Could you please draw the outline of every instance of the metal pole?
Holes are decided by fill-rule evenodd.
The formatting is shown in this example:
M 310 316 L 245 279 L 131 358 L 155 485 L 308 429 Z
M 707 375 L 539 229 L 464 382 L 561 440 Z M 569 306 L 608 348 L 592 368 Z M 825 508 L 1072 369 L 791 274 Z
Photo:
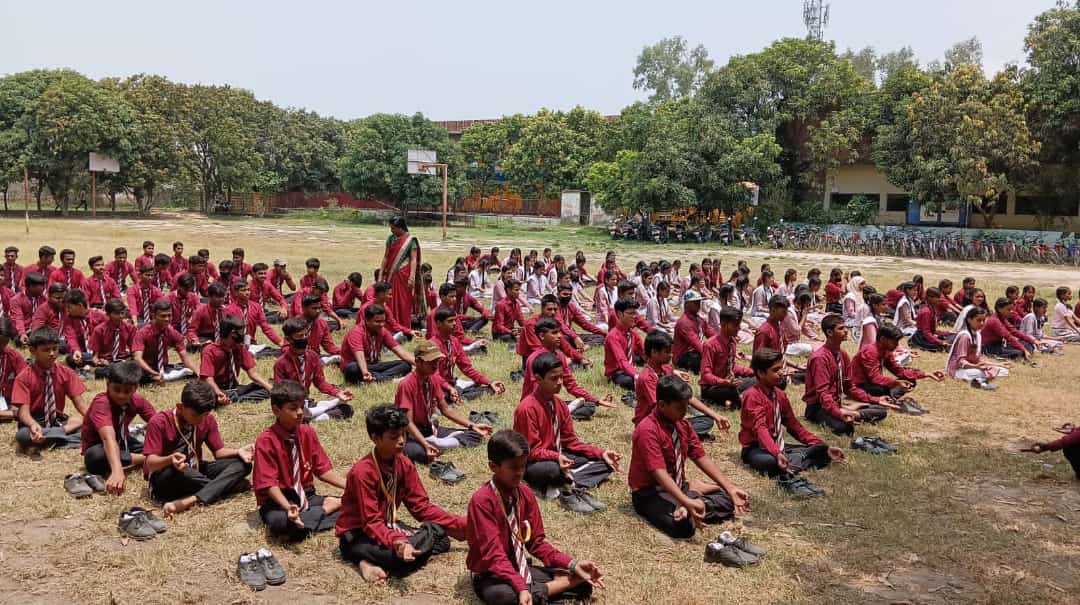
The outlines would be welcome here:
M 442 240 L 445 241 L 447 237 L 447 213 L 448 209 L 447 204 L 448 174 L 448 164 L 442 164 L 443 178 L 442 205 Z
M 24 201 L 25 223 L 25 230 L 26 234 L 30 234 L 29 207 L 29 184 L 28 167 L 24 165 Z
M 97 204 L 96 191 L 96 172 L 91 171 L 92 179 L 92 199 L 91 204 L 92 218 L 96 218 L 96 208 Z

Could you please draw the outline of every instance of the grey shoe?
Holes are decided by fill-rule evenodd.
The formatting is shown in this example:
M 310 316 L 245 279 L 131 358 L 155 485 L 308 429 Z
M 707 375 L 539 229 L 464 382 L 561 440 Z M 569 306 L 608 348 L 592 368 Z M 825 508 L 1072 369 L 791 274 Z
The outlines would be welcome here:
M 707 563 L 718 563 L 728 567 L 743 568 L 758 562 L 757 558 L 731 545 L 727 545 L 719 542 L 713 542 L 706 545 L 704 560 Z
M 286 579 L 286 575 L 285 571 L 271 551 L 264 549 L 259 549 L 255 554 L 263 572 L 265 580 L 268 585 L 275 586 L 285 583 Z
M 591 505 L 582 498 L 578 490 L 569 489 L 565 489 L 560 491 L 558 498 L 562 507 L 572 512 L 583 514 L 591 514 L 597 511 Z
M 70 495 L 76 498 L 85 498 L 93 495 L 94 491 L 87 483 L 82 473 L 74 473 L 65 477 L 64 482 L 64 488 Z
M 822 495 L 825 491 L 812 485 L 805 478 L 797 476 L 792 476 L 786 479 L 782 478 L 778 480 L 778 484 L 788 495 L 798 498 L 807 498 Z
M 880 445 L 876 442 L 872 440 L 874 438 L 858 437 L 851 442 L 851 449 L 860 450 L 876 455 L 892 453 L 890 450 Z
M 103 478 L 97 475 L 88 473 L 83 475 L 83 478 L 87 485 L 96 493 L 104 493 L 106 490 L 106 486 Z
M 922 407 L 914 400 L 909 398 L 905 398 L 896 402 L 900 407 L 899 412 L 910 415 L 922 415 L 928 413 L 928 410 Z
M 256 591 L 260 591 L 266 588 L 267 582 L 263 569 L 255 553 L 245 553 L 240 556 L 237 565 L 237 576 L 242 583 Z
M 621 398 L 621 402 L 629 407 L 636 408 L 637 402 L 636 397 L 634 393 L 625 393 Z
M 128 536 L 137 540 L 146 540 L 154 538 L 158 533 L 151 527 L 145 516 L 141 514 L 133 513 L 130 511 L 125 511 L 120 514 L 118 528 Z
M 431 464 L 430 471 L 430 476 L 436 480 L 451 484 L 455 484 L 463 481 L 466 477 L 464 473 L 455 467 L 452 463 L 437 461 Z
M 997 390 L 998 386 L 989 382 L 976 379 L 971 382 L 972 387 L 983 390 L 987 390 L 992 391 Z
M 734 547 L 758 559 L 764 558 L 767 554 L 767 550 L 752 544 L 743 537 L 736 538 L 729 531 L 725 531 L 717 538 L 717 542 Z
M 156 533 L 163 533 L 167 531 L 167 526 L 163 520 L 158 517 L 150 510 L 139 507 L 132 507 L 129 511 L 130 513 L 135 514 L 142 515 L 150 527 L 153 528 Z
M 884 450 L 889 453 L 896 453 L 898 450 L 897 446 L 891 444 L 879 437 L 868 437 L 864 439 L 874 446 Z
M 594 497 L 586 490 L 579 488 L 572 488 L 579 498 L 592 508 L 596 512 L 600 512 L 606 510 L 607 508 L 606 504 L 605 504 Z

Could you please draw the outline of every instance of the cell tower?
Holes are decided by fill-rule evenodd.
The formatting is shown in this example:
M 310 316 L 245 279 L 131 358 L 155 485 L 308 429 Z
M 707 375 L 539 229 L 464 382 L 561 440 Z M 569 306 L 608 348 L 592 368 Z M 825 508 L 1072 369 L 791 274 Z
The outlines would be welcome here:
M 824 3 L 824 0 L 804 0 L 804 7 L 803 18 L 808 30 L 808 39 L 820 41 L 823 40 L 824 32 L 825 27 L 828 25 L 830 16 L 830 5 Z

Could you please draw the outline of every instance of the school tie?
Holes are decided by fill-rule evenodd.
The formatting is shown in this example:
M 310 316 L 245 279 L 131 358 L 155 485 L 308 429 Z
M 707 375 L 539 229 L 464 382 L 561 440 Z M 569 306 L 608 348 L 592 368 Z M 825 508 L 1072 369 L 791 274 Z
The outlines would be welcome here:
M 307 383 L 306 368 L 306 351 L 300 350 L 297 359 L 298 379 L 301 384 L 307 387 L 311 386 Z
M 552 423 L 554 432 L 555 446 L 557 451 L 560 456 L 562 455 L 561 448 L 561 435 L 560 431 L 559 418 L 555 408 L 554 397 L 549 405 L 549 409 L 552 415 Z
M 844 392 L 844 368 L 842 354 L 838 351 L 835 356 L 835 362 L 837 366 L 837 382 L 838 398 L 842 399 Z
M 32 311 L 31 315 L 35 314 L 38 303 L 38 299 L 36 296 L 35 298 L 31 298 L 30 300 Z
M 66 283 L 66 285 L 70 290 L 72 283 L 72 272 L 70 271 L 66 271 L 65 273 L 66 277 L 65 279 Z
M 186 299 L 181 303 L 180 323 L 179 321 L 181 335 L 182 334 L 186 334 L 187 330 L 188 323 L 189 317 L 189 308 Z
M 44 370 L 44 393 L 43 391 L 45 423 L 46 427 L 51 427 L 55 424 L 56 418 L 56 410 L 55 393 L 53 379 L 52 369 Z
M 165 370 L 167 353 L 166 352 L 165 332 L 163 330 L 159 336 L 158 349 L 158 373 L 163 374 Z
M 673 448 L 675 456 L 675 482 L 678 487 L 682 488 L 684 482 L 685 470 L 685 457 L 682 451 L 681 437 L 678 428 L 678 424 L 673 428 L 672 437 Z
M 14 269 L 14 268 L 10 266 L 7 268 L 8 286 L 12 291 L 16 291 L 17 286 Z
M 117 326 L 114 330 L 114 335 L 112 351 L 111 356 L 111 361 L 116 362 L 119 356 L 119 352 L 121 336 L 121 327 Z
M 771 398 L 773 403 L 774 422 L 773 437 L 781 453 L 783 453 L 785 446 L 785 441 L 783 433 L 783 425 L 780 405 L 779 400 L 774 391 Z
M 106 293 L 104 285 L 104 278 L 98 280 L 99 286 L 99 291 L 101 299 L 102 305 L 103 305 L 107 302 Z
M 301 511 L 308 510 L 308 500 L 302 483 L 301 468 L 301 457 L 298 436 L 294 432 L 287 440 L 290 450 L 292 486 L 294 490 L 299 498 L 299 506 Z
M 129 451 L 129 431 L 128 426 L 125 426 L 123 420 L 127 413 L 127 406 L 121 409 L 121 414 L 117 416 L 114 425 L 115 434 L 120 440 L 121 447 L 122 451 Z
M 734 369 L 736 349 L 737 345 L 733 338 L 728 340 L 727 365 L 727 372 L 725 378 L 734 379 Z
M 85 317 L 77 320 L 79 328 L 78 335 L 78 342 L 81 351 L 88 351 L 89 349 L 87 344 L 88 340 L 88 321 Z
M 141 292 L 142 316 L 143 322 L 150 322 L 150 289 L 142 289 Z
M 379 345 L 377 336 L 369 335 L 367 353 L 367 363 L 378 363 L 381 356 L 381 348 Z
M 511 545 L 515 555 L 515 561 L 517 568 L 519 574 L 527 585 L 531 587 L 532 581 L 531 570 L 528 561 L 525 545 L 520 538 L 520 534 L 517 516 L 517 505 L 516 498 L 511 498 L 509 507 L 506 512 L 507 521 L 509 526 L 509 530 Z M 492 483 L 492 489 L 495 494 L 495 498 L 502 498 Z
M 1 296 L 0 298 L 0 318 L 5 317 L 8 315 L 7 310 L 3 302 L 3 300 Z
M 231 385 L 234 389 L 239 386 L 238 376 L 238 372 L 236 356 L 234 351 L 229 351 L 227 360 L 229 367 L 232 381 Z
M 214 309 L 213 330 L 213 334 L 216 336 L 220 333 L 220 309 Z

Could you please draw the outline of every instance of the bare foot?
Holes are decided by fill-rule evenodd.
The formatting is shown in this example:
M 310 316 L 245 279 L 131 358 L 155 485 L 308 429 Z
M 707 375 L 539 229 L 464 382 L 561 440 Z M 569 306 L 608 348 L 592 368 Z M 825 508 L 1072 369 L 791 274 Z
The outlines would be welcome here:
M 175 515 L 180 513 L 182 511 L 179 510 L 176 502 L 167 502 L 163 507 L 162 515 L 166 519 L 172 519 Z
M 361 561 L 359 564 L 359 570 L 363 579 L 368 583 L 379 584 L 385 584 L 387 577 L 386 572 L 380 567 L 374 565 L 366 561 Z
M 340 497 L 328 496 L 324 498 L 323 506 L 324 510 L 327 514 L 335 512 L 341 508 L 341 501 Z

